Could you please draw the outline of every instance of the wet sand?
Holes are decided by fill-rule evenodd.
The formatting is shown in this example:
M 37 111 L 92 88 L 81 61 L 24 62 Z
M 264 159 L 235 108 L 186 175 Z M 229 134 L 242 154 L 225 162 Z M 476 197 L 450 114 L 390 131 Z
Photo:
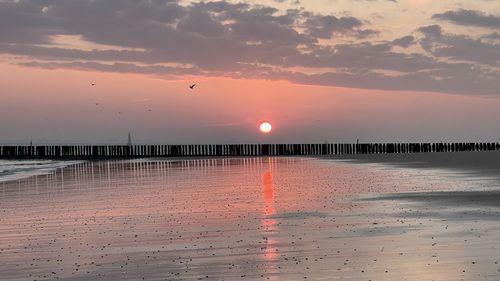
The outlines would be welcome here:
M 401 167 L 419 168 L 426 169 L 446 169 L 473 176 L 485 176 L 500 177 L 500 151 L 485 151 L 483 152 L 461 152 L 439 153 L 424 153 L 402 154 L 375 154 L 353 155 L 342 155 L 321 157 L 324 159 L 332 159 L 348 161 L 355 163 L 376 163 Z
M 0 280 L 498 280 L 500 276 L 500 225 L 496 224 L 500 209 L 497 192 L 498 182 L 490 176 L 471 177 L 463 169 L 449 173 L 443 167 L 425 168 L 371 160 L 341 161 L 328 159 L 290 158 L 283 157 L 170 161 L 162 160 L 106 161 L 84 163 L 64 168 L 51 175 L 39 176 L 0 184 Z

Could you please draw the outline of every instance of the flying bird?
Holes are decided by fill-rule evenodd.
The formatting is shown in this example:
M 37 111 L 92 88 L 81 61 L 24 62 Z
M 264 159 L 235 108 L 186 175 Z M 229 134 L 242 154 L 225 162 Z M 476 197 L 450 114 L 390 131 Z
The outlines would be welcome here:
M 91 86 L 95 86 L 95 83 L 91 83 Z
M 193 88 L 197 85 L 196 84 L 193 84 L 189 85 L 190 90 L 191 89 L 195 89 Z
M 98 106 L 100 104 L 96 102 L 95 105 Z

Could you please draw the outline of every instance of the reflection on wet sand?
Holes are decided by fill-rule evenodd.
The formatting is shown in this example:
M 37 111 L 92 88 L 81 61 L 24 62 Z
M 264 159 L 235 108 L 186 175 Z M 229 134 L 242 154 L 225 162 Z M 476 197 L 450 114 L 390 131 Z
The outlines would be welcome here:
M 110 161 L 88 162 L 68 167 L 51 174 L 0 184 L 0 279 L 7 280 L 306 280 L 497 280 L 500 230 L 478 218 L 473 221 L 445 220 L 441 217 L 409 215 L 409 206 L 389 200 L 353 200 L 361 194 L 423 190 L 465 189 L 475 182 L 409 169 L 391 170 L 375 166 L 300 158 L 263 158 L 200 159 L 176 161 L 159 160 Z M 431 204 L 426 211 L 439 211 L 439 207 Z M 495 206 L 490 206 L 489 211 L 498 211 Z
M 263 239 L 265 243 L 263 254 L 264 261 L 266 262 L 265 268 L 265 272 L 270 275 L 270 280 L 277 280 L 278 269 L 276 263 L 278 256 L 278 241 L 276 233 L 278 232 L 276 220 L 271 217 L 275 214 L 274 199 L 274 192 L 273 179 L 271 170 L 267 170 L 263 173 L 262 180 L 263 186 L 262 191 L 262 195 L 264 202 L 263 218 L 261 219 Z
M 275 214 L 274 203 L 274 193 L 273 180 L 271 171 L 268 170 L 263 173 L 263 181 L 262 179 L 263 185 L 263 191 L 262 193 L 265 205 L 264 214 L 266 218 Z M 271 219 L 270 221 L 275 221 Z

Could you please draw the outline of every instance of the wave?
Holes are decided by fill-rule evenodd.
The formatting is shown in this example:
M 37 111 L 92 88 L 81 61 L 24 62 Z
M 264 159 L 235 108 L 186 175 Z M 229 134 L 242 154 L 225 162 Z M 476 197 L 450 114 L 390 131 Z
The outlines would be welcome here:
M 68 161 L 46 160 L 0 160 L 0 182 L 12 181 L 30 177 L 32 176 L 50 174 L 58 170 L 68 166 L 78 164 L 85 161 Z

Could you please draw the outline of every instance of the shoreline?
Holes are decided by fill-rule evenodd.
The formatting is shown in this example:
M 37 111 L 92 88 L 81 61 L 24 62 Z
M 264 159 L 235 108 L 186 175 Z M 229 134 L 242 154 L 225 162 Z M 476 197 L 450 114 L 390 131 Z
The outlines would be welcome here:
M 143 162 L 154 161 L 177 162 L 199 160 L 218 160 L 227 159 L 231 160 L 244 159 L 252 159 L 259 158 L 263 159 L 272 158 L 299 158 L 329 160 L 344 162 L 364 164 L 380 164 L 388 166 L 407 168 L 426 169 L 445 169 L 460 173 L 465 176 L 488 177 L 496 179 L 500 182 L 500 151 L 477 151 L 473 152 L 408 153 L 398 154 L 368 154 L 346 155 L 314 155 L 306 156 L 294 155 L 272 156 L 196 156 L 174 157 L 153 157 L 119 158 L 67 159 L 41 159 L 37 158 L 17 159 L 0 159 L 0 160 L 17 162 L 42 161 L 51 161 L 63 163 L 73 162 L 73 164 L 65 165 L 51 171 L 38 172 L 34 174 L 29 174 L 11 179 L 5 180 L 0 179 L 0 183 L 7 183 L 29 178 L 38 175 L 47 175 L 52 173 L 56 170 L 67 168 L 77 163 L 90 162 L 96 163 L 109 161 L 126 162 Z

